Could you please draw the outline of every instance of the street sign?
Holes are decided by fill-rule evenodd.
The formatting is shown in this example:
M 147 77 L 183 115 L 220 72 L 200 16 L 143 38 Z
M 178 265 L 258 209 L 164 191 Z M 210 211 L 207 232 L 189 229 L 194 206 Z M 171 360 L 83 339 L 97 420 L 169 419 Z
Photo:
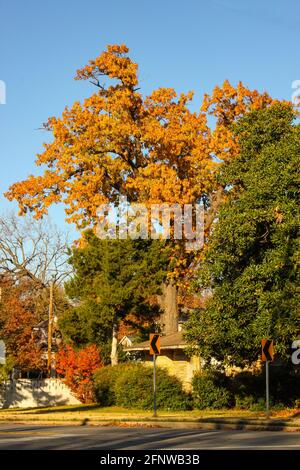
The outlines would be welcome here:
M 153 416 L 157 418 L 157 414 L 156 393 L 156 356 L 160 354 L 160 335 L 158 334 L 150 334 L 150 353 L 153 357 L 153 400 L 154 412 Z
M 262 361 L 265 362 L 266 378 L 266 414 L 269 419 L 270 412 L 269 414 L 269 395 L 270 397 L 269 390 L 269 362 L 274 360 L 273 340 L 263 339 L 262 339 L 261 346 L 262 344 Z
M 153 355 L 159 355 L 160 353 L 160 335 L 158 334 L 150 334 L 150 354 Z
M 274 358 L 273 341 L 274 340 L 262 339 L 262 361 L 264 362 L 269 361 L 273 361 Z

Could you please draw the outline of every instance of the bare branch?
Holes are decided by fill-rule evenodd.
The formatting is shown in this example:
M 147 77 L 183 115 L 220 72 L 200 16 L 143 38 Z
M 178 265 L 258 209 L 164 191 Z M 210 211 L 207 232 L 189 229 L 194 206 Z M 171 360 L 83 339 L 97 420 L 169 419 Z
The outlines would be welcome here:
M 12 213 L 4 216 L 0 216 L 0 273 L 10 273 L 17 278 L 29 277 L 38 287 L 47 287 L 51 281 L 58 284 L 71 274 L 70 266 L 67 262 L 68 254 L 68 239 L 66 234 L 60 232 L 49 220 L 36 221 L 30 216 L 22 217 L 18 217 Z

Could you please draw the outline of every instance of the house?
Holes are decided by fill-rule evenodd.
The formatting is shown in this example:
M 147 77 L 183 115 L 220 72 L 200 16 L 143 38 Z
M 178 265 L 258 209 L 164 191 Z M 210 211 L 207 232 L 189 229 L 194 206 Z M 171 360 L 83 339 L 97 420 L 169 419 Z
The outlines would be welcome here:
M 184 389 L 188 391 L 191 390 L 192 379 L 195 372 L 199 371 L 201 368 L 201 362 L 200 357 L 194 356 L 191 357 L 186 353 L 187 345 L 183 335 L 183 331 L 179 331 L 166 335 L 162 335 L 160 343 L 161 354 L 156 357 L 156 362 L 157 366 L 167 369 L 170 375 L 174 375 L 181 380 Z M 140 359 L 147 365 L 152 366 L 154 357 L 149 354 L 149 340 L 140 343 L 125 347 L 124 350 L 129 353 L 132 353 L 136 356 L 138 352 Z
M 42 350 L 47 351 L 48 345 L 48 324 L 49 324 L 48 320 L 43 320 L 34 327 L 32 333 L 32 337 L 34 338 L 35 342 L 40 348 Z M 52 330 L 52 339 L 51 343 L 52 351 L 56 352 L 59 346 L 62 342 L 62 335 L 60 331 L 56 327 L 56 318 Z
M 158 300 L 162 312 L 160 318 L 161 342 L 161 354 L 155 358 L 157 366 L 167 369 L 170 374 L 175 376 L 181 380 L 185 390 L 191 390 L 193 376 L 195 372 L 200 371 L 202 362 L 200 356 L 190 356 L 187 351 L 188 346 L 184 336 L 184 324 L 188 316 L 190 310 L 203 307 L 207 295 L 200 297 L 178 295 L 177 289 L 170 285 L 163 287 L 162 295 Z M 149 352 L 149 340 L 142 342 L 125 345 L 124 350 L 131 355 L 135 359 L 139 358 L 147 365 L 152 366 L 153 362 L 153 358 Z
M 124 335 L 119 342 L 120 345 L 124 347 L 122 348 L 130 348 L 134 343 L 134 336 Z

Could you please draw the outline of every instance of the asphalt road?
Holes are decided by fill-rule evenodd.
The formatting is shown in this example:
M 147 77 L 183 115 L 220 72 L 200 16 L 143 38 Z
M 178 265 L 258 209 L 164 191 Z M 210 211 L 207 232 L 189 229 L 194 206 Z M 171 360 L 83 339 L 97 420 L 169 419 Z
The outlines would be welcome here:
M 5 424 L 0 426 L 0 450 L 68 450 L 82 449 L 91 450 L 170 450 L 174 449 L 187 450 L 217 449 L 222 450 L 236 449 L 251 450 L 300 450 L 300 433 L 261 431 L 238 431 L 179 429 L 153 428 L 138 428 L 75 426 L 42 426 Z

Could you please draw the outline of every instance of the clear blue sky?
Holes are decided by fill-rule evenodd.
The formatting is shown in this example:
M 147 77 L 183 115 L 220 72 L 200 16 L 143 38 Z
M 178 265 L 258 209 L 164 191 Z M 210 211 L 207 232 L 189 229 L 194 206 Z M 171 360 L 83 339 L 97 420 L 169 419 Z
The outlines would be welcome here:
M 138 62 L 142 91 L 146 94 L 158 86 L 174 87 L 178 91 L 194 90 L 196 95 L 193 107 L 198 109 L 202 95 L 227 78 L 234 83 L 241 80 L 249 87 L 268 91 L 273 97 L 291 99 L 291 82 L 300 78 L 299 54 L 300 34 L 300 2 L 296 0 L 112 0 L 53 0 L 46 2 L 35 0 L 0 0 L 0 79 L 7 83 L 7 105 L 0 105 L 0 151 L 1 163 L 0 186 L 0 212 L 15 206 L 5 200 L 2 194 L 10 184 L 37 171 L 34 164 L 35 154 L 41 150 L 41 144 L 49 136 L 37 128 L 51 115 L 60 115 L 65 105 L 90 94 L 94 90 L 91 85 L 72 80 L 76 70 L 101 52 L 110 43 L 125 43 L 130 47 L 132 57 Z M 61 226 L 65 225 L 63 209 L 59 207 L 51 210 L 51 216 Z

